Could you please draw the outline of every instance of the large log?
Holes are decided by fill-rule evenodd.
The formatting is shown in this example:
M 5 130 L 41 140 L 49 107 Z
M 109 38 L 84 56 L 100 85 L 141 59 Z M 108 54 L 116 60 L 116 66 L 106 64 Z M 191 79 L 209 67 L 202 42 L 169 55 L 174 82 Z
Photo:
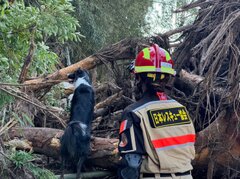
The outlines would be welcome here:
M 179 78 L 175 78 L 175 86 L 180 87 L 180 89 L 186 93 L 191 93 L 194 89 L 198 87 L 201 89 L 204 89 L 206 84 L 204 82 L 207 80 L 203 77 L 195 74 L 190 73 L 185 70 L 182 69 L 179 74 Z M 225 91 L 224 89 L 219 87 L 220 88 L 215 88 L 211 90 L 214 92 L 214 96 L 217 96 L 215 97 L 220 98 L 221 96 Z M 190 91 L 192 91 L 191 92 L 187 92 Z
M 75 71 L 79 68 L 90 70 L 101 64 L 118 60 L 130 59 L 134 59 L 136 54 L 136 50 L 140 50 L 144 47 L 149 46 L 152 42 L 156 42 L 162 47 L 166 49 L 169 49 L 168 36 L 160 37 L 160 33 L 158 36 L 147 38 L 143 38 L 139 39 L 139 38 L 126 39 L 122 40 L 117 43 L 113 44 L 86 58 L 80 61 L 65 68 L 63 68 L 53 73 L 46 76 L 41 77 L 25 81 L 24 84 L 27 85 L 31 85 L 30 89 L 34 91 L 43 89 L 48 88 L 63 81 L 67 80 L 67 76 L 69 73 L 73 73 Z
M 31 85 L 31 90 L 37 90 L 45 88 L 61 82 L 61 80 L 67 80 L 67 74 L 72 73 L 78 69 L 78 68 L 87 69 L 87 70 L 95 68 L 96 66 L 104 63 L 105 62 L 109 62 L 117 60 L 126 59 L 133 59 L 135 56 L 135 49 L 138 45 L 138 43 L 142 40 L 138 39 L 126 39 L 114 44 L 109 46 L 105 48 L 97 53 L 86 58 L 80 61 L 65 68 L 63 68 L 59 70 L 52 74 L 47 75 L 47 76 L 25 81 L 24 84 L 29 85 Z M 147 45 L 148 41 L 144 40 Z
M 27 144 L 31 145 L 33 151 L 37 153 L 43 154 L 50 157 L 56 158 L 60 158 L 60 139 L 63 134 L 63 130 L 47 128 L 36 128 L 27 127 L 23 128 L 13 128 L 9 130 L 7 136 L 12 140 L 18 138 L 24 140 Z M 119 158 L 117 148 L 118 139 L 107 139 L 103 138 L 93 137 L 91 141 L 91 153 L 89 159 L 97 166 L 107 168 L 112 168 L 118 162 Z M 23 144 L 19 142 L 14 144 L 17 145 L 22 144 L 19 146 L 13 146 L 11 147 L 22 149 L 20 148 L 26 149 Z M 10 141 L 6 143 L 11 143 Z
M 194 163 L 194 167 L 200 166 L 207 165 L 210 159 L 217 163 L 221 165 L 230 167 L 235 168 L 239 168 L 240 146 L 240 136 L 237 129 L 238 124 L 239 120 L 238 118 L 239 114 L 232 111 L 223 111 L 215 121 L 210 125 L 202 131 L 197 134 L 197 140 L 195 145 L 197 154 Z M 64 131 L 58 129 L 42 128 L 12 128 L 8 133 L 9 139 L 19 138 L 23 138 L 29 141 L 29 143 L 32 143 L 33 151 L 44 154 L 48 156 L 55 157 L 59 157 L 59 150 L 60 142 L 59 140 Z M 106 168 L 114 168 L 119 159 L 117 148 L 118 139 L 109 139 L 93 137 L 91 143 L 91 152 L 90 159 L 95 165 L 100 166 Z M 231 118 L 231 122 L 227 121 Z
M 212 160 L 217 163 L 227 167 L 231 167 L 235 169 L 239 168 L 240 146 L 240 135 L 238 131 L 239 115 L 239 111 L 237 115 L 237 113 L 227 110 L 221 112 L 217 119 L 206 128 L 202 131 L 197 134 L 197 140 L 195 145 L 197 154 L 195 160 L 196 164 L 201 165 L 207 165 L 210 160 Z

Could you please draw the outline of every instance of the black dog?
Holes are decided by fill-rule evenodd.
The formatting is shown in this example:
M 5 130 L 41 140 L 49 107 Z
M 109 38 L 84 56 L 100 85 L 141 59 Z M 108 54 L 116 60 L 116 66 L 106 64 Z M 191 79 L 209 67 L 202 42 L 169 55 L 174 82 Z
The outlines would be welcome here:
M 82 165 L 86 158 L 89 153 L 90 144 L 91 130 L 91 123 L 93 118 L 94 100 L 94 93 L 89 76 L 87 72 L 79 69 L 74 73 L 68 76 L 71 79 L 73 79 L 75 89 L 71 104 L 70 119 L 67 126 L 61 139 L 61 146 L 62 168 L 62 172 L 61 179 L 64 175 L 64 169 L 66 161 L 67 160 L 75 162 L 77 165 L 77 173 L 76 178 L 79 179 L 81 171 Z

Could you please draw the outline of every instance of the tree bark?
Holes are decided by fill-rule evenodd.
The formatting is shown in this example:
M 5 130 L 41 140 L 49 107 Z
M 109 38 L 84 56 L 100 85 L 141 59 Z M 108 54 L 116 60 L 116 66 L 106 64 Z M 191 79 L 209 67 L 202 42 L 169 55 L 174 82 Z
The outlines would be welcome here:
M 119 101 L 121 98 L 123 94 L 123 91 L 120 91 L 120 92 L 113 95 L 109 97 L 103 101 L 95 105 L 94 110 L 95 110 L 105 107 L 103 106 L 108 106 L 115 102 L 115 101 Z
M 59 70 L 52 74 L 48 75 L 45 77 L 29 80 L 24 82 L 24 84 L 31 84 L 31 90 L 39 90 L 58 83 L 61 81 L 67 80 L 67 74 L 72 73 L 78 69 L 78 68 L 87 69 L 87 70 L 95 68 L 98 65 L 103 64 L 104 60 L 106 62 L 110 62 L 115 60 L 126 59 L 131 59 L 135 57 L 135 49 L 140 41 L 139 39 L 132 39 L 130 40 L 126 39 L 124 40 L 123 40 L 118 43 L 111 45 L 100 51 L 96 54 L 90 56 L 80 61 L 65 68 Z
M 240 136 L 237 129 L 239 118 L 238 120 L 239 112 L 237 114 L 232 111 L 224 111 L 214 122 L 202 131 L 197 134 L 197 139 L 195 147 L 196 149 L 196 157 L 193 163 L 196 168 L 200 166 L 207 166 L 210 158 L 220 165 L 235 168 L 239 168 L 240 146 Z M 64 132 L 62 130 L 46 128 L 12 128 L 8 133 L 10 139 L 16 138 L 23 138 L 27 140 L 32 143 L 33 151 L 50 156 L 55 158 L 59 157 L 60 138 Z M 89 158 L 96 165 L 105 168 L 111 168 L 115 167 L 119 160 L 118 151 L 117 149 L 118 139 L 112 139 L 93 137 L 91 143 L 91 154 Z M 228 120 L 231 119 L 231 122 Z
M 231 167 L 235 169 L 239 168 L 240 146 L 240 135 L 238 131 L 239 116 L 240 112 L 234 112 L 231 110 L 225 110 L 227 111 L 222 111 L 218 118 L 206 128 L 202 131 L 197 134 L 197 140 L 195 145 L 197 154 L 195 159 L 195 163 L 199 165 L 207 165 L 210 159 L 217 163 L 227 167 Z
M 197 88 L 197 87 L 201 90 L 202 90 L 206 88 L 205 84 L 206 80 L 204 77 L 194 74 L 190 73 L 185 70 L 182 69 L 179 74 L 179 78 L 175 78 L 174 85 L 175 86 L 177 87 L 187 95 L 192 94 L 193 90 Z M 215 88 L 213 88 L 212 91 L 215 92 L 211 94 L 214 98 L 216 101 L 220 99 L 224 93 L 225 95 L 226 93 L 226 89 L 219 87 Z M 233 101 L 233 97 L 230 94 L 225 96 L 228 96 L 225 100 L 230 102 Z M 239 97 L 238 99 L 240 99 Z
M 101 64 L 118 60 L 129 59 L 134 59 L 137 52 L 143 48 L 144 47 L 148 46 L 153 42 L 157 41 L 158 44 L 162 47 L 166 49 L 170 48 L 169 47 L 168 41 L 168 37 L 166 36 L 163 37 L 157 36 L 154 37 L 137 39 L 139 38 L 131 39 L 125 39 L 115 44 L 113 44 L 101 50 L 95 54 L 88 57 L 80 61 L 65 68 L 63 68 L 53 73 L 46 76 L 30 80 L 24 82 L 24 84 L 29 85 L 31 85 L 30 89 L 33 91 L 40 90 L 49 87 L 54 86 L 52 85 L 57 84 L 62 81 L 66 81 L 67 80 L 67 76 L 69 73 L 73 73 L 75 71 L 79 68 L 90 70 Z
M 35 128 L 26 127 L 24 128 L 13 128 L 9 130 L 7 136 L 12 140 L 15 138 L 20 138 L 26 140 L 28 144 L 31 144 L 31 146 L 34 152 L 46 155 L 55 158 L 59 158 L 60 156 L 60 139 L 64 132 L 63 130 L 47 128 Z M 89 156 L 89 160 L 90 160 L 97 166 L 107 168 L 112 168 L 117 163 L 119 159 L 117 147 L 118 141 L 118 139 L 109 139 L 103 138 L 93 137 L 91 141 L 91 155 Z M 13 146 L 20 149 L 22 148 L 25 149 L 21 146 Z
M 35 42 L 34 41 L 34 36 L 35 30 L 34 28 L 36 27 L 33 27 L 30 31 L 31 36 L 30 41 L 30 46 L 28 54 L 26 57 L 22 68 L 21 71 L 19 78 L 18 82 L 19 80 L 19 84 L 20 83 L 24 82 L 27 76 L 27 73 L 32 61 L 36 46 Z

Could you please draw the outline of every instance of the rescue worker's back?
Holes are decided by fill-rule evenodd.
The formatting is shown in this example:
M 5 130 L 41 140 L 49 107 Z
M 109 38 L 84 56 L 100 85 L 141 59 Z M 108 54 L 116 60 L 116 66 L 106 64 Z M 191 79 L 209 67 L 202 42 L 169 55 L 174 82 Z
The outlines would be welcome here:
M 153 46 L 143 49 L 138 55 L 135 61 L 134 69 L 136 81 L 136 85 L 142 93 L 142 97 L 140 100 L 129 106 L 124 110 L 120 126 L 119 137 L 119 152 L 126 164 L 120 170 L 119 178 L 129 179 L 146 178 L 187 178 L 192 178 L 191 173 L 192 167 L 191 162 L 194 158 L 195 154 L 194 146 L 195 138 L 195 131 L 189 115 L 185 107 L 178 102 L 172 99 L 165 94 L 165 86 L 171 75 L 174 76 L 175 72 L 173 68 L 173 62 L 168 52 L 154 44 Z

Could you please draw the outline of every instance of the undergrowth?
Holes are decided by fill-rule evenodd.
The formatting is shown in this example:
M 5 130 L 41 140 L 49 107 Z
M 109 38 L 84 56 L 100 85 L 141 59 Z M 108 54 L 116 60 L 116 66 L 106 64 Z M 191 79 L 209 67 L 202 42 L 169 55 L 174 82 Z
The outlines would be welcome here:
M 35 164 L 34 161 L 39 160 L 31 153 L 30 153 L 23 151 L 12 151 L 8 154 L 0 155 L 0 156 L 4 156 L 5 160 L 1 157 L 1 164 L 5 164 L 0 167 L 0 174 L 2 178 L 10 178 L 8 177 L 15 178 L 25 178 L 44 179 L 56 179 L 55 175 L 50 171 L 46 169 L 40 167 Z

